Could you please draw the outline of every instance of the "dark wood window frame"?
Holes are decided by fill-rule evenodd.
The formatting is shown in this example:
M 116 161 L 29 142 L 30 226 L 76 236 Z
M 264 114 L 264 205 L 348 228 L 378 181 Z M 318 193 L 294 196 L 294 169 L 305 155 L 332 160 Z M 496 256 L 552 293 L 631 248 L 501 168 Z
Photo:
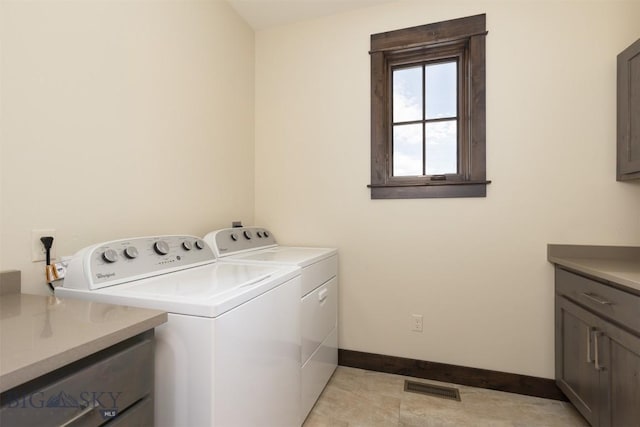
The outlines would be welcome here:
M 371 190 L 371 199 L 433 198 L 444 197 L 486 197 L 486 185 L 490 183 L 486 178 L 485 48 L 486 28 L 486 14 L 371 35 L 371 182 L 368 186 Z M 415 176 L 393 176 L 392 119 L 392 69 L 400 65 L 421 64 L 448 58 L 457 58 L 458 64 L 458 174 Z

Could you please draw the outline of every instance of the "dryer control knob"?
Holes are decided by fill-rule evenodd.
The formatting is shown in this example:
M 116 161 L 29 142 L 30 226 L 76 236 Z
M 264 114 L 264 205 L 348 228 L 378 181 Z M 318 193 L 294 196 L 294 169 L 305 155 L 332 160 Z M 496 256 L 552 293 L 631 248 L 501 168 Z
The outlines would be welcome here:
M 112 249 L 107 249 L 103 252 L 102 256 L 103 260 L 107 262 L 108 263 L 113 263 L 117 261 L 118 257 L 118 255 L 116 251 Z
M 231 232 L 230 237 L 233 241 L 237 241 L 238 237 L 236 233 L 232 233 Z
M 201 239 L 199 239 L 195 241 L 195 245 L 197 249 L 201 250 L 205 248 L 205 242 Z
M 162 255 L 166 255 L 169 253 L 170 249 L 168 244 L 164 241 L 161 240 L 154 243 L 154 249 L 157 254 Z
M 262 238 L 263 237 L 263 233 L 261 231 L 257 231 L 257 233 L 256 233 L 258 238 Z
M 244 237 L 248 240 L 250 240 L 252 237 L 252 233 L 249 231 L 247 230 L 243 232 Z
M 264 230 L 263 233 L 264 237 L 267 238 L 270 236 L 268 231 Z
M 184 241 L 182 244 L 182 248 L 187 251 L 190 251 L 193 247 L 192 243 L 188 241 Z
M 137 248 L 133 246 L 128 246 L 130 247 L 125 248 L 124 253 L 126 257 L 130 259 L 134 259 L 138 257 L 138 252 Z

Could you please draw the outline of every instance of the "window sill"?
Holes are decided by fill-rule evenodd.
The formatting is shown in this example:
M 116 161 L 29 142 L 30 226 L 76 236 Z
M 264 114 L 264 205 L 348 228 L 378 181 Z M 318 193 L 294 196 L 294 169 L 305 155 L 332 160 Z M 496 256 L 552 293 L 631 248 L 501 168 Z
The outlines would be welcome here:
M 442 198 L 465 197 L 486 197 L 486 186 L 492 182 L 484 180 L 485 181 L 434 181 L 417 184 L 370 184 L 366 186 L 371 189 L 371 199 L 400 199 L 423 198 Z

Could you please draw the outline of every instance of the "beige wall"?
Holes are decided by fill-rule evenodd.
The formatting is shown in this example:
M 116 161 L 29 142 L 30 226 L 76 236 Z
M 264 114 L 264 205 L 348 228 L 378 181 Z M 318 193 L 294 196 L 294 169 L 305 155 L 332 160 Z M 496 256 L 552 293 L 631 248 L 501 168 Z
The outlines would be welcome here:
M 16 268 L 22 270 L 25 292 L 45 294 L 42 263 L 31 263 L 31 229 L 50 228 L 57 229 L 57 254 L 66 256 L 91 243 L 138 235 L 184 233 L 203 235 L 236 219 L 253 222 L 254 56 L 254 33 L 224 1 L 4 1 L 0 7 L 1 73 L 1 218 L 0 269 Z
M 135 235 L 170 233 L 203 234 L 239 218 L 248 224 L 254 222 L 271 227 L 282 243 L 338 246 L 341 254 L 340 347 L 345 348 L 548 377 L 553 377 L 553 312 L 552 269 L 545 259 L 546 242 L 640 244 L 640 184 L 615 183 L 615 54 L 639 37 L 640 2 L 405 1 L 256 33 L 255 200 L 254 195 L 254 34 L 222 1 L 0 1 L 1 166 L 0 269 L 17 268 L 24 271 L 25 291 L 45 293 L 40 264 L 30 262 L 30 230 L 55 227 L 58 254 L 69 254 L 90 243 Z M 484 12 L 488 14 L 488 177 L 493 180 L 486 199 L 375 201 L 369 199 L 369 34 Z M 424 333 L 409 332 L 411 313 L 424 314 Z
M 640 184 L 615 182 L 615 55 L 639 37 L 640 2 L 585 1 L 413 1 L 409 0 L 260 32 L 256 36 L 256 222 L 271 227 L 282 243 L 337 246 L 340 250 L 340 347 L 343 348 L 553 378 L 553 270 L 546 260 L 546 243 L 640 244 Z M 369 34 L 475 14 L 487 12 L 487 134 L 488 198 L 371 201 L 367 187 L 370 170 L 369 93 Z M 410 314 L 424 315 L 424 333 L 410 332 Z

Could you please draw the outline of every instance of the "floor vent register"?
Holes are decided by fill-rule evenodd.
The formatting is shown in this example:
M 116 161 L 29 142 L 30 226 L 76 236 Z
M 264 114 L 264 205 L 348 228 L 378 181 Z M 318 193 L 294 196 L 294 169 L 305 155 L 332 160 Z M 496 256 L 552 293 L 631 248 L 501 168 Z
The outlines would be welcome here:
M 422 383 L 413 381 L 405 380 L 404 391 L 422 394 L 452 400 L 461 401 L 461 400 L 458 388 L 440 386 L 432 384 Z

